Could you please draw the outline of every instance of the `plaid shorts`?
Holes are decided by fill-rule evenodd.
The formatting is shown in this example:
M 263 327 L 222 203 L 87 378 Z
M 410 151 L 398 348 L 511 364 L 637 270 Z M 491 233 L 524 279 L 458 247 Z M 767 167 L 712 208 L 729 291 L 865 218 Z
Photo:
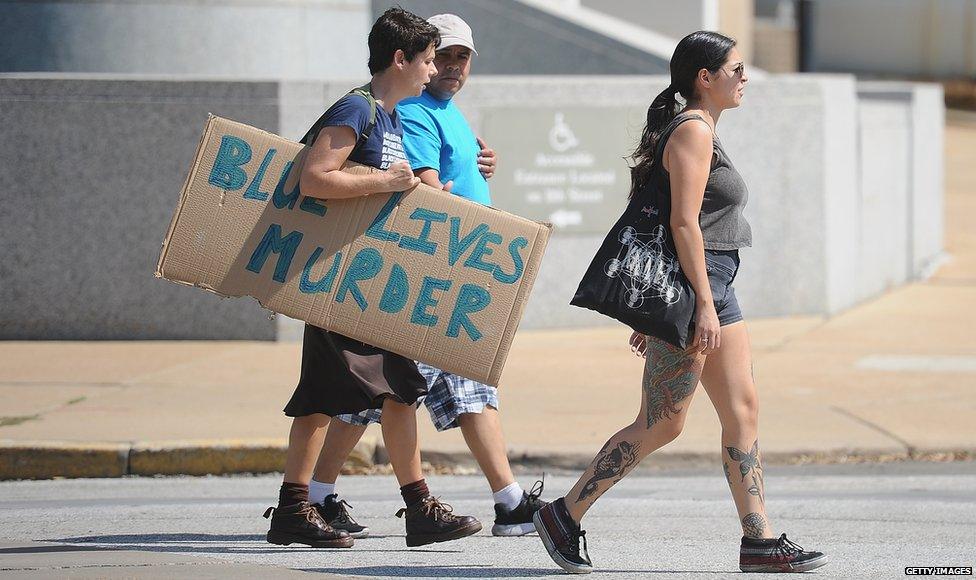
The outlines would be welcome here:
M 481 413 L 487 405 L 497 409 L 499 405 L 497 388 L 441 370 L 418 361 L 417 367 L 428 383 L 428 394 L 423 399 L 434 425 L 439 432 L 458 427 L 458 416 L 465 413 Z M 380 422 L 382 414 L 381 409 L 369 409 L 360 413 L 337 415 L 336 418 L 344 422 L 356 425 L 366 425 Z

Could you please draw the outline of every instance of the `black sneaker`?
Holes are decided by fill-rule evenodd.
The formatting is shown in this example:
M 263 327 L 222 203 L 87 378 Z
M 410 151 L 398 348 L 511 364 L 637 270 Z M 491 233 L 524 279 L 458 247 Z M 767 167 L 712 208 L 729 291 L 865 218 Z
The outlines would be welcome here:
M 538 510 L 533 517 L 534 525 L 550 556 L 555 563 L 568 572 L 573 573 L 584 574 L 592 572 L 592 565 L 587 552 L 585 533 L 568 515 L 566 511 L 564 498 L 560 498 Z M 582 540 L 582 549 L 579 548 Z
M 532 518 L 537 511 L 548 504 L 540 498 L 544 485 L 543 481 L 537 481 L 529 493 L 523 492 L 523 498 L 519 505 L 510 511 L 501 504 L 494 504 L 496 519 L 491 531 L 494 536 L 521 536 L 534 532 L 535 528 Z
M 321 504 L 313 504 L 325 521 L 332 527 L 337 530 L 344 530 L 353 538 L 359 539 L 367 537 L 369 533 L 369 528 L 361 525 L 352 518 L 347 510 L 353 508 L 344 500 L 338 499 L 337 494 L 331 494 L 326 497 Z
M 453 514 L 451 506 L 441 502 L 436 498 L 430 496 L 406 508 L 401 508 L 396 514 L 397 518 L 406 515 L 406 543 L 408 547 L 416 547 L 432 543 L 443 542 L 461 538 L 478 533 L 482 528 L 481 523 L 475 518 L 471 516 L 461 516 Z
M 267 535 L 267 541 L 272 544 L 287 545 L 294 543 L 304 544 L 313 547 L 348 548 L 353 546 L 354 540 L 347 532 L 333 528 L 323 520 L 316 509 L 308 502 L 304 501 L 294 505 L 281 507 L 269 507 L 264 514 L 265 519 L 271 517 L 271 525 Z
M 813 551 L 805 551 L 798 545 L 788 540 L 785 533 L 778 538 L 762 539 L 743 537 L 741 542 L 740 553 L 740 570 L 744 572 L 805 572 L 826 565 L 827 559 L 823 553 Z

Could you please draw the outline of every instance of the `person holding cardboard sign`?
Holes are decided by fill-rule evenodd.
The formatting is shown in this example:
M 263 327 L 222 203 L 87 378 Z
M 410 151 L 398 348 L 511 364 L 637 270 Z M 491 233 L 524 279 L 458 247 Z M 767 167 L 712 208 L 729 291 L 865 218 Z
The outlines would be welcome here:
M 452 99 L 462 88 L 470 72 L 472 58 L 476 54 L 471 29 L 461 18 L 453 14 L 439 14 L 428 19 L 440 32 L 440 44 L 434 61 L 438 71 L 430 80 L 421 96 L 404 100 L 397 107 L 404 125 L 404 146 L 415 173 L 424 183 L 484 205 L 491 205 L 491 198 L 487 180 L 494 172 L 497 156 L 473 132 Z M 499 536 L 520 536 L 534 531 L 532 515 L 546 503 L 541 500 L 542 484 L 538 483 L 531 493 L 524 491 L 512 473 L 498 415 L 499 400 L 496 388 L 419 362 L 418 367 L 426 379 L 429 391 L 424 400 L 436 429 L 442 432 L 459 426 L 468 445 L 488 481 L 495 506 L 496 519 L 491 532 Z M 365 537 L 369 530 L 355 521 L 346 510 L 347 504 L 335 493 L 335 484 L 342 465 L 370 423 L 380 423 L 385 411 L 371 409 L 360 413 L 338 415 L 328 430 L 325 443 L 310 486 L 310 501 L 321 506 L 325 519 L 338 529 L 344 529 L 355 537 Z
M 309 502 L 309 483 L 331 416 L 379 407 L 384 410 L 383 436 L 405 505 L 408 547 L 457 539 L 479 532 L 482 524 L 474 517 L 453 514 L 451 508 L 430 494 L 421 469 L 414 403 L 427 392 L 426 382 L 412 359 L 306 324 L 303 345 L 301 379 L 284 412 L 293 419 L 278 506 L 265 511 L 265 518 L 273 515 L 267 540 L 274 544 L 300 543 L 316 547 L 352 547 L 354 538 L 346 531 L 333 528 L 323 519 L 318 508 Z M 318 120 L 302 141 L 310 145 L 299 182 L 302 195 L 323 199 L 341 199 L 377 193 L 402 192 L 418 185 L 402 150 L 402 128 L 395 107 L 403 98 L 419 95 L 436 70 L 433 62 L 439 36 L 436 28 L 414 14 L 392 7 L 376 20 L 368 37 L 371 83 L 341 98 Z M 347 160 L 383 170 L 365 175 L 354 175 L 340 170 Z

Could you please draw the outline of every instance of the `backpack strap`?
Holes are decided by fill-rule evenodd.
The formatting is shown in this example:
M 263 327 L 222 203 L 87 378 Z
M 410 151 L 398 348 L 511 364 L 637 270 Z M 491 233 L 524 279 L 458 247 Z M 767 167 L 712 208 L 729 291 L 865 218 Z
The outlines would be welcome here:
M 376 124 L 377 112 L 377 103 L 371 92 L 371 83 L 354 88 L 346 95 L 357 95 L 363 98 L 368 102 L 370 109 L 368 120 L 366 125 L 361 133 L 358 137 L 355 145 L 353 151 L 358 150 L 369 138 Z M 323 121 L 330 111 L 328 109 L 312 126 L 299 142 L 303 144 L 311 146 L 317 136 Z
M 376 111 L 377 103 L 371 92 L 371 83 L 350 90 L 349 94 L 353 94 L 358 95 L 366 99 L 370 107 L 370 111 L 368 121 L 358 139 L 354 150 L 360 148 L 369 138 L 376 124 Z

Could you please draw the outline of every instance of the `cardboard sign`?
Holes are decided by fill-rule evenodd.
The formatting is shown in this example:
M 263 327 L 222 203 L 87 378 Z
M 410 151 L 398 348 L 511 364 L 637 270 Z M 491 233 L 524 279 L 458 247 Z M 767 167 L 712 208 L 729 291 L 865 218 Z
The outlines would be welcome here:
M 456 197 L 422 184 L 410 191 L 329 201 L 300 196 L 298 185 L 305 147 L 254 127 L 211 116 L 189 173 L 157 265 L 157 277 L 202 288 L 224 296 L 252 296 L 269 309 L 487 384 L 497 385 L 551 232 L 551 225 L 537 223 Z M 363 173 L 377 170 L 355 165 L 344 171 Z

